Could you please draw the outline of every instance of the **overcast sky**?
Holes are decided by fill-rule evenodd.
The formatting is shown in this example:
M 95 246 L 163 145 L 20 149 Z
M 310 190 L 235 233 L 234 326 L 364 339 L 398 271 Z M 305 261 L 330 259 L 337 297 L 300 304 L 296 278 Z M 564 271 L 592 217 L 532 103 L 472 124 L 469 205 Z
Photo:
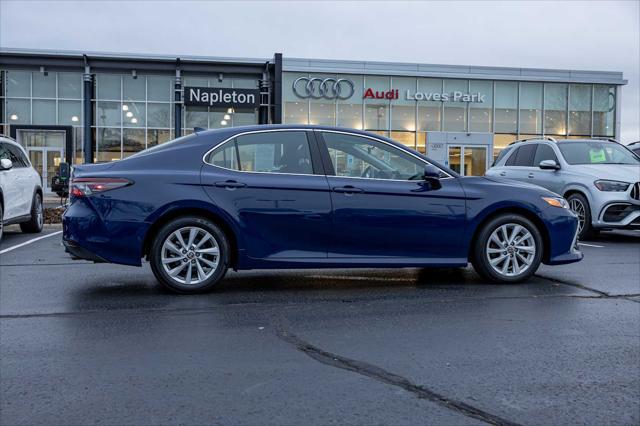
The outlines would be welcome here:
M 423 63 L 622 71 L 629 84 L 623 88 L 621 139 L 626 143 L 640 139 L 640 1 L 494 2 L 381 2 L 305 2 L 245 1 L 225 2 L 203 1 L 30 1 L 0 0 L 0 47 L 191 55 L 257 57 L 270 58 L 275 51 L 294 57 L 416 62 Z

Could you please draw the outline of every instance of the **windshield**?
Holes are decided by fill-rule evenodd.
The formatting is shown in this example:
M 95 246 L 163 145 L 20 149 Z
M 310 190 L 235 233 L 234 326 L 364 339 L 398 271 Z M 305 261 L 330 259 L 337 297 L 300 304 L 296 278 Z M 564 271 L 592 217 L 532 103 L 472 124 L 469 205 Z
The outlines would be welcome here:
M 567 163 L 574 165 L 581 164 L 640 164 L 640 159 L 634 154 L 626 148 L 618 144 L 610 142 L 594 141 L 578 141 L 574 142 L 562 142 L 557 144 Z

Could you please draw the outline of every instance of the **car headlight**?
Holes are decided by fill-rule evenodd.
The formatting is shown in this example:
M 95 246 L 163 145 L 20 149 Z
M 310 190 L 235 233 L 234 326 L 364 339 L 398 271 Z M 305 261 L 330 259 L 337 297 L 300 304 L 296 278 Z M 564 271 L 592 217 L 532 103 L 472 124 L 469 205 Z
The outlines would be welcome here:
M 556 207 L 567 209 L 569 209 L 569 205 L 567 201 L 563 198 L 559 197 L 542 197 L 543 200 L 550 205 Z
M 609 180 L 598 180 L 593 183 L 599 191 L 615 191 L 619 192 L 626 191 L 630 184 L 630 183 L 626 182 Z

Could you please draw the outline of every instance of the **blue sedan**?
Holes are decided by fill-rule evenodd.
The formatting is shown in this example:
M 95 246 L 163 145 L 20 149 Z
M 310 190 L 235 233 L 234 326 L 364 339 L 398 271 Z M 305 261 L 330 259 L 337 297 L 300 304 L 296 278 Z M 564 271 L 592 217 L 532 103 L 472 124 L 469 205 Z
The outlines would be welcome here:
M 201 131 L 154 147 L 117 162 L 75 166 L 71 183 L 71 202 L 63 217 L 63 241 L 67 251 L 75 258 L 139 266 L 146 257 L 158 281 L 174 292 L 189 293 L 208 291 L 223 279 L 227 269 L 394 267 L 465 267 L 470 261 L 481 275 L 493 281 L 510 283 L 523 281 L 535 273 L 541 263 L 554 265 L 579 261 L 583 257 L 577 246 L 578 221 L 563 198 L 537 186 L 485 177 L 464 177 L 416 152 L 384 137 L 360 131 L 328 127 L 279 125 L 246 127 Z

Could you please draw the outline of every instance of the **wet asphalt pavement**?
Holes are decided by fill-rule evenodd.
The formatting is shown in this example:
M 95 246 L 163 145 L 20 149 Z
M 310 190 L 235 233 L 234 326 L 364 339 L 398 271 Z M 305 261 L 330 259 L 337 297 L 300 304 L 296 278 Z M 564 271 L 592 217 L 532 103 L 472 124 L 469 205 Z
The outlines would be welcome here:
M 159 289 L 149 269 L 72 261 L 63 251 L 58 234 L 0 254 L 0 425 L 149 425 L 153 424 L 342 425 L 593 424 L 636 425 L 640 423 L 640 231 L 608 233 L 582 246 L 586 259 L 574 265 L 541 268 L 530 282 L 515 286 L 485 284 L 471 269 L 441 270 L 328 270 L 231 272 L 216 292 L 197 296 L 177 296 Z M 11 226 L 0 244 L 0 252 L 35 237 L 18 233 Z M 48 227 L 45 234 L 56 232 L 60 228 Z

